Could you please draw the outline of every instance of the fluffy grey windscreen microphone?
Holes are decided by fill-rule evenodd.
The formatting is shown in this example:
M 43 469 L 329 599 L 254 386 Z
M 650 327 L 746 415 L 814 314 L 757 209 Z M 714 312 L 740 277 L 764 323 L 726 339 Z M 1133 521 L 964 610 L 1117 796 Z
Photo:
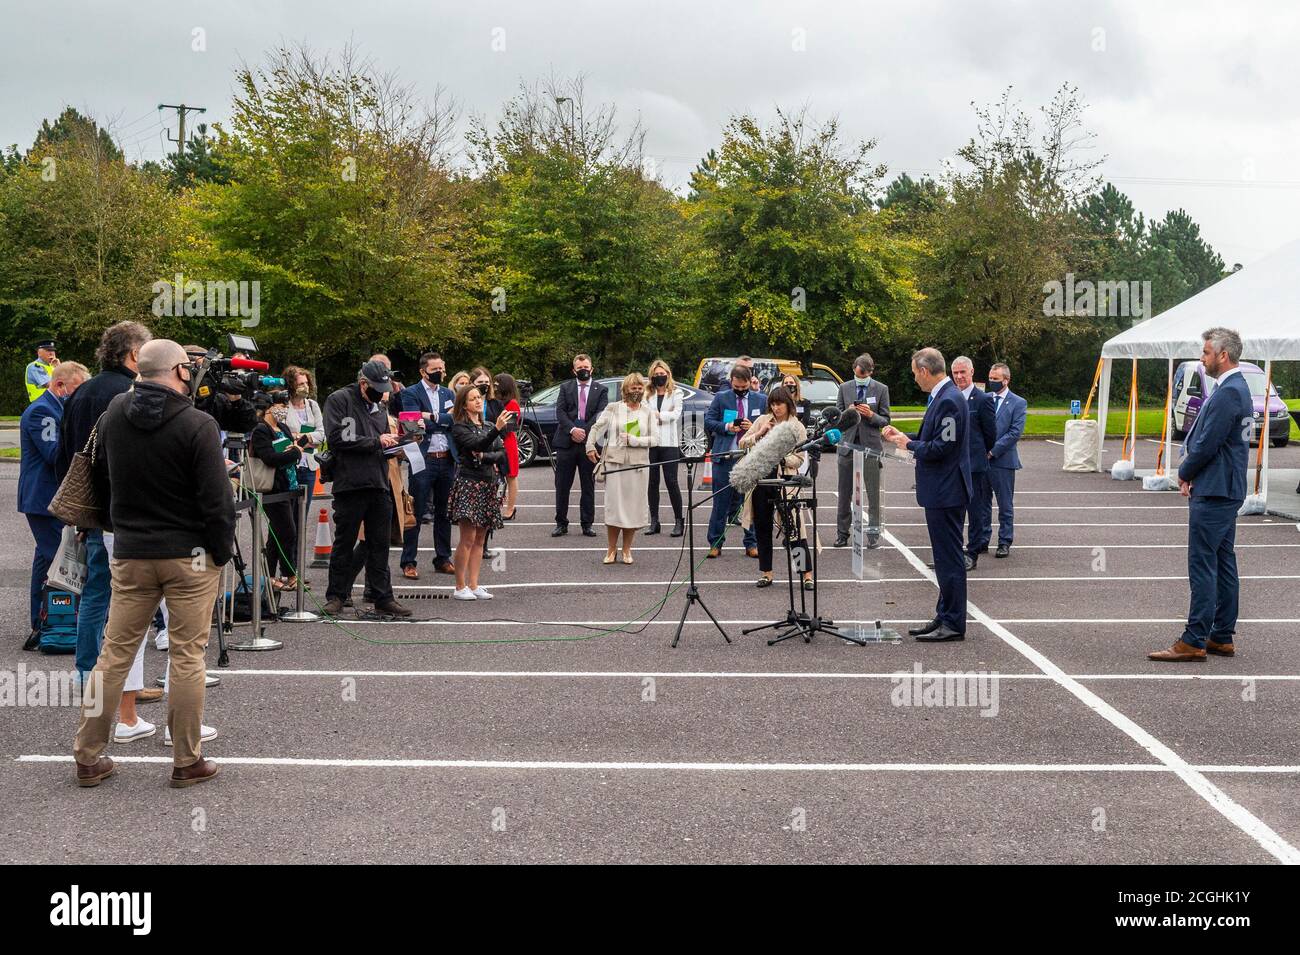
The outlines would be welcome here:
M 753 448 L 733 467 L 730 477 L 730 485 L 742 494 L 747 494 L 780 463 L 782 459 L 799 445 L 795 422 L 787 421 L 776 425 L 765 435 L 757 441 Z

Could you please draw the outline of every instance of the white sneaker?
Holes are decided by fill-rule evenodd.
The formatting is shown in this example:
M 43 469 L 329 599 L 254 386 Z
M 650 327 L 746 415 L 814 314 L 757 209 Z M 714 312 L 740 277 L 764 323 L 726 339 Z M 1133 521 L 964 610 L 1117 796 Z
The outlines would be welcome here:
M 169 647 L 169 631 L 165 628 L 158 631 L 154 639 L 155 648 L 160 651 L 166 651 Z
M 137 718 L 136 724 L 129 726 L 119 721 L 116 725 L 112 738 L 114 743 L 128 743 L 140 739 L 146 738 L 154 735 L 157 727 L 141 718 Z
M 206 743 L 217 738 L 218 732 L 215 728 L 205 725 L 201 725 L 201 742 Z M 170 731 L 170 727 L 166 727 L 164 737 L 164 745 L 168 746 L 172 746 L 172 735 Z
M 473 596 L 477 599 L 492 599 L 493 595 L 483 587 L 480 586 L 472 590 Z
M 452 595 L 453 599 L 462 600 L 473 600 L 478 599 L 475 592 L 466 587 L 467 588 L 458 589 L 454 590 Z

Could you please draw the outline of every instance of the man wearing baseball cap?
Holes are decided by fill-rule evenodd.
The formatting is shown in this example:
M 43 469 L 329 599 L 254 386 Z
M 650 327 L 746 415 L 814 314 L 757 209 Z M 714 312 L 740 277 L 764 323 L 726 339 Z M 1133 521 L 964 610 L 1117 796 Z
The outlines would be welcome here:
M 37 342 L 35 346 L 38 357 L 26 367 L 25 380 L 29 404 L 35 401 L 47 390 L 54 367 L 59 364 L 55 349 L 56 341 L 47 338 Z
M 323 411 L 327 447 L 333 458 L 333 506 L 335 531 L 324 611 L 338 617 L 350 595 L 355 579 L 352 558 L 360 527 L 364 525 L 366 541 L 380 546 L 370 546 L 365 566 L 367 590 L 373 597 L 376 611 L 406 618 L 412 612 L 395 601 L 391 585 L 388 548 L 392 515 L 392 492 L 388 477 L 384 452 L 398 443 L 398 437 L 389 431 L 384 395 L 393 390 L 389 369 L 382 361 L 370 360 L 361 367 L 356 384 L 334 391 L 326 400 Z

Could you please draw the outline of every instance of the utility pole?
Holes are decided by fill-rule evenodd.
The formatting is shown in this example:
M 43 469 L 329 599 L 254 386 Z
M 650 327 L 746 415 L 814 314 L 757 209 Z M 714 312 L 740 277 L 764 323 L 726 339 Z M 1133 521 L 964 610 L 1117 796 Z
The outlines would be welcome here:
M 195 107 L 190 107 L 184 104 L 175 105 L 167 104 L 159 104 L 158 109 L 161 110 L 165 108 L 177 110 L 178 120 L 178 138 L 167 137 L 169 141 L 176 142 L 178 146 L 178 157 L 183 159 L 185 145 L 186 115 L 190 112 L 205 113 L 207 108 Z

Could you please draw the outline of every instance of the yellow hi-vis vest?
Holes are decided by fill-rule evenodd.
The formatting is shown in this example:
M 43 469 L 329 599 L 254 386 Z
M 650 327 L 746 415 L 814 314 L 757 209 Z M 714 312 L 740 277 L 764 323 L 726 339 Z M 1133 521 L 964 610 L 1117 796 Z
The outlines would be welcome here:
M 30 363 L 26 369 L 25 382 L 30 404 L 38 399 L 47 389 L 54 366 L 45 364 L 38 359 Z

